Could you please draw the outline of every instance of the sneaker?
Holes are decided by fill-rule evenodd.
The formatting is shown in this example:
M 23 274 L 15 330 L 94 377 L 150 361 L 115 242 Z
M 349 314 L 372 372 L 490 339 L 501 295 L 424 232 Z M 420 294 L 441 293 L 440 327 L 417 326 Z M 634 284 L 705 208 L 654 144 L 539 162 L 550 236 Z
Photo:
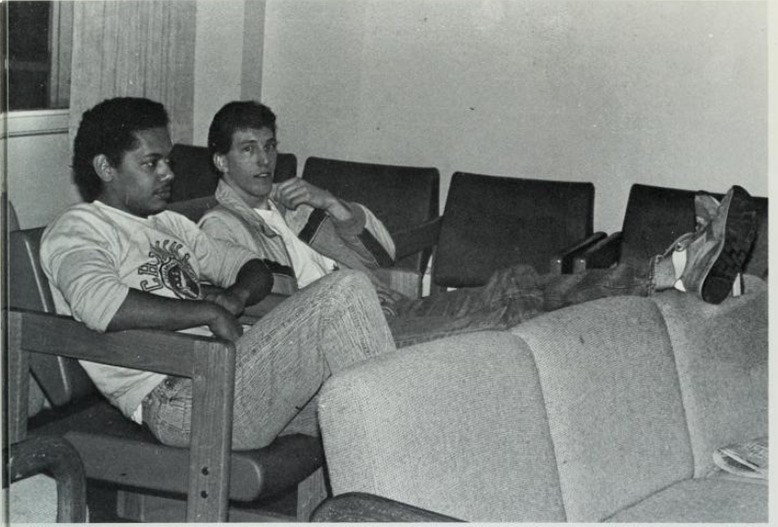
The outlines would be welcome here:
M 720 202 L 715 198 L 709 194 L 700 191 L 695 196 L 695 231 L 702 229 L 716 216 L 720 206 Z
M 703 227 L 691 236 L 685 235 L 675 244 L 686 246 L 675 248 L 686 251 L 686 264 L 680 278 L 684 289 L 699 296 L 707 303 L 720 304 L 732 291 L 736 277 L 740 274 L 756 234 L 756 211 L 750 195 L 740 186 L 734 186 L 727 193 L 718 208 Z

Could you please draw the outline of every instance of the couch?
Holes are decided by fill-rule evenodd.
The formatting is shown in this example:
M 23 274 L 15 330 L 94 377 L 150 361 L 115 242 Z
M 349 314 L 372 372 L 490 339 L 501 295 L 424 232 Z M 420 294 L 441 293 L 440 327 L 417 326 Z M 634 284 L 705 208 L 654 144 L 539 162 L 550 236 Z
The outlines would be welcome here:
M 715 306 L 673 290 L 650 297 L 612 297 L 570 307 L 540 316 L 508 330 L 473 333 L 421 344 L 353 366 L 331 377 L 320 392 L 319 415 L 333 496 L 313 517 L 321 521 L 388 520 L 446 521 L 665 522 L 767 522 L 768 481 L 734 476 L 716 469 L 711 455 L 720 446 L 768 435 L 767 380 L 767 285 L 758 278 L 746 276 L 746 294 Z

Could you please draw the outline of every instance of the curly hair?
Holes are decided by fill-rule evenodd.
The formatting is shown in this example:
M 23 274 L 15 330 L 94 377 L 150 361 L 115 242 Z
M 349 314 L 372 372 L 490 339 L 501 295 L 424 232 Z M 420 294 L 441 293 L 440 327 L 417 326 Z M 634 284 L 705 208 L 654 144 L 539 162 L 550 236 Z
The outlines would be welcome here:
M 74 142 L 72 164 L 73 178 L 83 199 L 88 202 L 94 201 L 102 191 L 102 181 L 94 169 L 93 162 L 96 155 L 104 154 L 113 167 L 120 164 L 125 153 L 138 147 L 138 139 L 135 133 L 159 127 L 168 127 L 169 118 L 164 106 L 160 103 L 143 98 L 120 97 L 105 100 L 83 113 Z
M 240 130 L 268 128 L 276 135 L 276 116 L 270 108 L 256 101 L 233 101 L 223 106 L 215 115 L 210 125 L 208 137 L 208 146 L 210 154 L 226 154 L 231 148 L 233 134 Z

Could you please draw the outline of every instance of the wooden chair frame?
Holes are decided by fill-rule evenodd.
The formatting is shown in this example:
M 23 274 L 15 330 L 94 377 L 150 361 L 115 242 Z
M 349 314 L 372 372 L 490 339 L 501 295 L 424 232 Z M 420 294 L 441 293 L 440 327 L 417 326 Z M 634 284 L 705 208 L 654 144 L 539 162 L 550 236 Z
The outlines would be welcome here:
M 57 523 L 83 523 L 87 521 L 86 502 L 86 479 L 83 463 L 76 449 L 66 439 L 59 437 L 33 437 L 12 444 L 5 450 L 10 482 L 22 480 L 44 472 L 50 473 L 56 481 L 57 493 Z
M 235 365 L 235 348 L 232 343 L 219 339 L 155 330 L 132 330 L 103 334 L 92 331 L 72 318 L 11 308 L 7 319 L 9 399 L 9 440 L 13 442 L 25 439 L 27 427 L 27 397 L 29 386 L 29 356 L 36 352 L 191 378 L 193 385 L 193 401 L 186 522 L 226 522 L 228 510 L 231 432 Z

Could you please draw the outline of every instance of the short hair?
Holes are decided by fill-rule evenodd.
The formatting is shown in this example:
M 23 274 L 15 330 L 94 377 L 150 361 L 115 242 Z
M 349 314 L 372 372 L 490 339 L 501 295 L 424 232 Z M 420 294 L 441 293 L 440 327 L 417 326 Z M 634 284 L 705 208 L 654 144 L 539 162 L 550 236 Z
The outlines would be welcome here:
M 104 154 L 112 166 L 118 166 L 127 152 L 138 147 L 138 139 L 135 133 L 155 128 L 169 126 L 169 118 L 167 112 L 162 104 L 145 98 L 118 97 L 105 100 L 83 113 L 74 141 L 72 165 L 74 181 L 83 199 L 88 202 L 94 201 L 102 191 L 102 181 L 94 169 L 93 161 L 96 156 Z
M 231 148 L 233 134 L 238 130 L 269 128 L 276 136 L 276 116 L 270 108 L 256 101 L 234 101 L 226 104 L 216 113 L 210 125 L 208 137 L 208 146 L 210 154 L 226 154 Z

